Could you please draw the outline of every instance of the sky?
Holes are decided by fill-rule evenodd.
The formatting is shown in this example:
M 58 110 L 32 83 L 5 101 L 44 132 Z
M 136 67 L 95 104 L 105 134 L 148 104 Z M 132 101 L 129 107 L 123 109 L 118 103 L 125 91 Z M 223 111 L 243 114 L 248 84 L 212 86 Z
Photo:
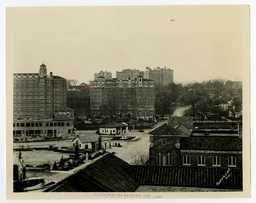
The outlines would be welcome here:
M 93 79 L 94 73 L 104 70 L 110 71 L 115 78 L 115 72 L 127 68 L 143 70 L 147 67 L 153 68 L 162 67 L 173 69 L 174 73 L 174 79 L 175 83 L 199 82 L 212 79 L 242 80 L 241 74 L 243 69 L 249 69 L 249 6 L 225 6 L 163 6 L 89 7 L 54 7 L 6 8 L 6 58 L 7 68 L 15 73 L 37 73 L 41 64 L 46 64 L 48 72 L 61 76 L 67 79 L 73 79 L 87 83 Z

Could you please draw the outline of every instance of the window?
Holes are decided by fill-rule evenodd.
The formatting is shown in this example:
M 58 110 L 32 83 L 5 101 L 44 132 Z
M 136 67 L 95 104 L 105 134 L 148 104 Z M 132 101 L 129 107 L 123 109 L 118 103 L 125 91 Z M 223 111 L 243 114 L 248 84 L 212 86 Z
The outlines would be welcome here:
M 231 167 L 236 167 L 236 157 L 228 157 L 228 166 Z
M 157 160 L 156 160 L 158 165 L 162 165 L 162 153 L 159 152 L 157 155 Z
M 205 156 L 198 156 L 198 166 L 205 166 L 206 164 Z
M 187 155 L 184 155 L 183 158 L 183 165 L 191 165 L 191 156 Z
M 166 165 L 172 165 L 172 158 L 171 153 L 167 153 Z
M 213 158 L 213 166 L 221 166 L 221 157 L 215 156 Z

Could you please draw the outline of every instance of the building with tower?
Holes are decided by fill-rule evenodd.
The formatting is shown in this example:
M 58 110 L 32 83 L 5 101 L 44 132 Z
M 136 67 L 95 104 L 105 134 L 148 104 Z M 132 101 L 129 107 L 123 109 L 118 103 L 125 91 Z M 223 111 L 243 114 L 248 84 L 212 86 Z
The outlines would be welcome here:
M 47 69 L 45 64 L 42 64 L 39 69 L 39 73 L 14 73 L 13 76 L 13 135 L 15 140 L 19 140 L 53 138 L 67 136 L 72 134 L 73 124 L 73 110 L 67 107 L 67 88 L 66 79 L 59 76 L 54 76 L 51 71 L 49 76 L 47 73 Z

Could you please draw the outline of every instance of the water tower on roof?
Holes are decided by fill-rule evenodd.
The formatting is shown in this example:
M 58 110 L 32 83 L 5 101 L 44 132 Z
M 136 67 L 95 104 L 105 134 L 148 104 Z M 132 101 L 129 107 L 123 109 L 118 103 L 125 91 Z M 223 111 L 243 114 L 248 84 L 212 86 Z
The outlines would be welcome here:
M 46 77 L 47 75 L 47 71 L 46 66 L 47 65 L 43 64 L 41 66 L 40 64 L 39 76 L 42 77 Z

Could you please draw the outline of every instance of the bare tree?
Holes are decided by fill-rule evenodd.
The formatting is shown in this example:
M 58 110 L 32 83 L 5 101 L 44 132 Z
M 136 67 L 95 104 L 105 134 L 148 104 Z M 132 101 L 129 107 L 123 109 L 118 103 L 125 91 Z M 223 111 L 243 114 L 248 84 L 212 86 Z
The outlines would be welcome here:
M 131 164 L 134 165 L 145 165 L 148 160 L 148 157 L 145 152 L 139 152 L 138 154 L 130 156 L 132 157 L 132 159 Z

